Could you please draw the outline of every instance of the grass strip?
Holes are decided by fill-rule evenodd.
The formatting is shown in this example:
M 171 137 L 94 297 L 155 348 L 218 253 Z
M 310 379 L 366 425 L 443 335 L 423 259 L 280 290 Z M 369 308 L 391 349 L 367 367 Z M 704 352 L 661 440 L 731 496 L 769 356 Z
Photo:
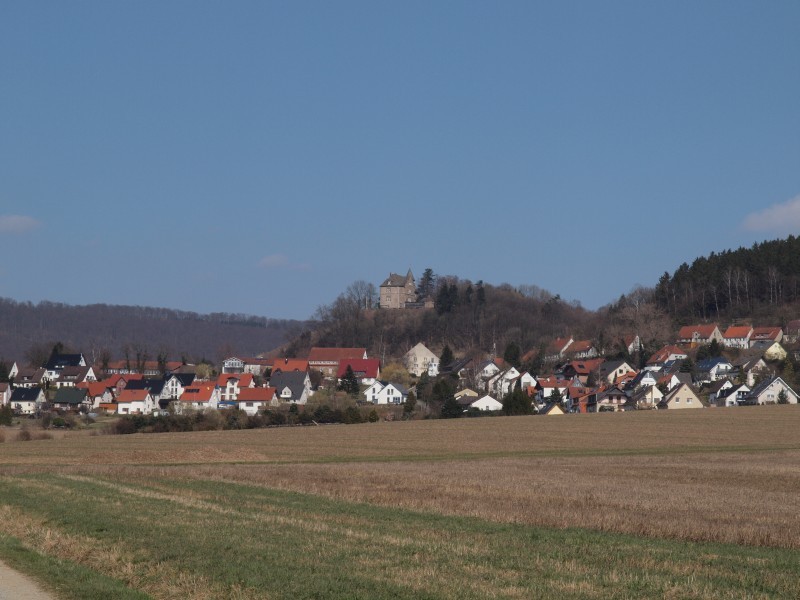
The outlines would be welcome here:
M 6 535 L 0 535 L 0 558 L 9 566 L 29 576 L 39 582 L 43 588 L 49 590 L 60 599 L 71 600 L 106 600 L 110 598 L 125 600 L 144 600 L 152 598 L 145 593 L 128 588 L 124 583 L 78 564 L 29 549 L 19 539 Z
M 0 478 L 0 498 L 9 506 L 76 540 L 87 540 L 99 550 L 122 546 L 146 575 L 144 589 L 158 590 L 157 568 L 167 569 L 172 577 L 203 577 L 214 592 L 203 597 L 237 597 L 298 598 L 604 598 L 673 597 L 709 599 L 796 598 L 800 592 L 800 554 L 791 550 L 702 543 L 688 543 L 582 530 L 557 530 L 492 522 L 470 517 L 453 517 L 327 499 L 318 496 L 247 485 L 204 480 L 178 481 L 167 478 L 68 477 L 50 474 Z M 92 510 L 86 510 L 86 498 L 92 498 Z

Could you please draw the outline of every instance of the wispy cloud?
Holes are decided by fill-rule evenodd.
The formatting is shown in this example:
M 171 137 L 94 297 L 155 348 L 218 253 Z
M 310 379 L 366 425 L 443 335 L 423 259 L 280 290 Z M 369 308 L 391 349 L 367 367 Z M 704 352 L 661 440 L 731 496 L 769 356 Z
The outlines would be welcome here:
M 0 234 L 23 234 L 36 228 L 40 225 L 39 221 L 29 216 L 19 215 L 0 215 Z
M 749 214 L 744 220 L 742 225 L 745 230 L 763 232 L 786 233 L 795 233 L 800 232 L 800 195 L 781 204 L 776 204 L 763 210 Z
M 287 256 L 283 254 L 272 254 L 264 257 L 259 261 L 258 266 L 264 269 L 279 269 L 298 270 L 302 271 L 311 269 L 310 265 L 306 263 L 295 263 L 289 260 Z

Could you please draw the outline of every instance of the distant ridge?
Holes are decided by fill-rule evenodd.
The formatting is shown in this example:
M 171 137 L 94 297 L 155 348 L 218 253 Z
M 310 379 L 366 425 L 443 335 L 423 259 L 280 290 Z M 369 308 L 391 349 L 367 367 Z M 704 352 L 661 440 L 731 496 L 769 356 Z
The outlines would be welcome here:
M 203 314 L 164 308 L 99 304 L 75 305 L 45 301 L 37 303 L 22 302 L 0 297 L 0 358 L 24 362 L 32 349 L 50 346 L 59 341 L 67 347 L 84 353 L 88 359 L 107 351 L 113 358 L 122 358 L 127 344 L 129 350 L 138 349 L 147 353 L 154 359 L 159 352 L 165 352 L 171 359 L 218 360 L 222 354 L 252 355 L 271 351 L 299 332 L 304 325 L 303 321 L 270 319 L 265 317 L 228 313 Z

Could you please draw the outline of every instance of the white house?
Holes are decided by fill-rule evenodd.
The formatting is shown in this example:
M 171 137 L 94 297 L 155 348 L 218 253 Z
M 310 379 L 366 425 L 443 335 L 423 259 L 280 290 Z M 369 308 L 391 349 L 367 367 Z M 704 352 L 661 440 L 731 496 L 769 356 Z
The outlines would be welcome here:
M 407 390 L 401 385 L 389 382 L 376 381 L 364 391 L 365 401 L 375 404 L 402 404 L 406 402 L 408 394 Z
M 217 384 L 220 390 L 220 401 L 236 401 L 241 390 L 255 386 L 252 373 L 243 373 L 241 374 L 223 374 L 218 377 Z
M 277 406 L 278 400 L 275 387 L 270 387 L 264 388 L 260 387 L 244 388 L 238 393 L 238 408 L 251 416 L 256 414 L 260 410 L 264 410 L 270 407 Z
M 485 395 L 469 404 L 469 408 L 477 409 L 483 411 L 495 411 L 502 410 L 503 404 L 489 395 Z
M 207 382 L 196 383 L 186 387 L 181 397 L 175 404 L 176 411 L 182 412 L 188 409 L 202 410 L 218 408 L 221 396 L 219 387 L 215 383 Z
M 147 389 L 130 389 L 126 388 L 120 392 L 116 402 L 117 410 L 117 414 L 125 415 L 126 414 L 151 414 L 157 407 L 156 401 Z
M 749 347 L 749 342 L 754 329 L 751 326 L 747 325 L 745 326 L 731 326 L 723 333 L 723 345 L 730 348 L 734 348 L 745 349 Z
M 487 388 L 490 392 L 502 397 L 506 395 L 512 388 L 516 381 L 521 376 L 518 370 L 512 366 L 507 370 L 497 373 L 488 381 Z
M 9 403 L 13 411 L 19 414 L 28 415 L 35 414 L 46 399 L 43 389 L 35 386 L 31 388 L 15 388 L 11 394 Z

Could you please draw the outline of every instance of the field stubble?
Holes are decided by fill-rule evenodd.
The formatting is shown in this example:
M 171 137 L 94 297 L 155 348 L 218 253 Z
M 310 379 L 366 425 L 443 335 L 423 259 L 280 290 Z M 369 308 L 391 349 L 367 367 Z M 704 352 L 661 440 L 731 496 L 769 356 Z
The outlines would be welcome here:
M 458 590 L 468 590 L 473 597 L 530 597 L 531 585 L 543 585 L 543 597 L 628 597 L 638 589 L 683 597 L 776 597 L 794 593 L 796 554 L 800 541 L 797 497 L 800 493 L 800 409 L 780 406 L 751 409 L 574 416 L 551 419 L 527 417 L 218 432 L 91 437 L 72 434 L 58 440 L 3 443 L 0 481 L 9 495 L 0 532 L 33 540 L 42 553 L 60 552 L 59 548 L 85 548 L 84 565 L 117 569 L 116 576 L 159 597 L 225 597 L 235 590 L 240 598 L 252 595 L 246 575 L 232 584 L 226 570 L 214 575 L 215 563 L 197 563 L 168 546 L 195 528 L 194 518 L 208 519 L 208 530 L 198 529 L 190 543 L 203 548 L 236 548 L 235 541 L 215 538 L 234 532 L 245 546 L 252 546 L 255 565 L 265 550 L 248 535 L 248 523 L 270 532 L 294 532 L 281 543 L 296 544 L 305 564 L 336 571 L 337 556 L 347 547 L 346 570 L 331 580 L 342 586 L 342 597 L 357 597 L 364 582 L 384 585 L 389 596 L 404 588 L 434 597 L 458 597 Z M 537 544 L 515 525 L 563 529 L 567 546 L 605 557 L 605 550 L 573 533 L 582 529 L 649 537 L 653 544 L 614 541 L 619 558 L 609 554 L 608 563 L 591 564 L 554 546 L 550 555 L 529 554 Z M 660 548 L 659 537 L 689 542 L 721 542 L 790 552 L 766 559 L 755 549 L 733 557 L 728 550 L 693 550 L 694 558 L 676 560 L 675 548 Z M 85 492 L 103 507 L 80 523 L 54 524 L 55 516 L 82 504 Z M 182 565 L 153 558 L 124 530 L 128 526 L 151 537 L 145 544 L 186 562 Z M 452 521 L 426 523 L 424 515 L 471 519 L 513 529 L 477 529 Z M 528 553 L 522 567 L 514 557 L 497 555 L 507 542 Z M 175 531 L 171 537 L 150 523 L 162 511 Z M 448 585 L 433 581 L 455 563 L 461 570 Z M 342 504 L 321 506 L 302 499 L 307 494 Z M 372 524 L 366 506 L 381 506 L 380 523 Z M 102 520 L 114 535 L 106 539 L 96 524 Z M 395 522 L 391 508 L 412 510 Z M 716 577 L 721 572 L 727 579 L 725 595 Z M 759 579 L 762 562 L 773 570 Z M 737 587 L 763 592 L 738 595 Z M 55 498 L 56 506 L 44 509 L 46 498 Z M 293 569 L 297 565 L 279 561 L 280 568 Z M 444 526 L 464 527 L 464 531 L 440 529 Z M 298 596 L 317 591 L 297 588 Z M 441 556 L 441 564 L 430 562 L 430 556 Z M 129 513 L 131 523 L 118 524 Z M 191 589 L 209 589 L 205 596 Z

